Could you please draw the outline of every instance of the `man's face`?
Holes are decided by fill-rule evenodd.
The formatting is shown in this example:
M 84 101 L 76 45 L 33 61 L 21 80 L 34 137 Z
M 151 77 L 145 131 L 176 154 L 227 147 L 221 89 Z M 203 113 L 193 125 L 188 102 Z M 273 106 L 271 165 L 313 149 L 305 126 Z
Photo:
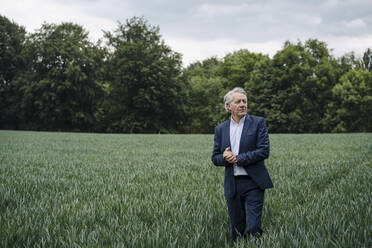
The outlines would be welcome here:
M 232 101 L 231 103 L 227 105 L 228 109 L 231 111 L 231 115 L 240 119 L 246 115 L 247 113 L 247 98 L 244 94 L 237 92 L 236 92 L 232 94 Z

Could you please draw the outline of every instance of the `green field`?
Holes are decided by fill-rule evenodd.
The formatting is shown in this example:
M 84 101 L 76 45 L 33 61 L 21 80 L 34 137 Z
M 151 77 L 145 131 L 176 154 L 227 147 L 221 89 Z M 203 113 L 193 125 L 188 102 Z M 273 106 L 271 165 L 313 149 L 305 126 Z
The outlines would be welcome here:
M 141 135 L 0 131 L 0 247 L 231 247 L 227 209 L 223 193 L 223 168 L 215 167 L 210 160 L 213 143 L 213 135 Z M 372 247 L 372 133 L 353 134 L 270 134 L 271 154 L 266 163 L 275 187 L 266 191 L 263 218 L 264 236 L 254 244 L 242 241 L 235 247 Z

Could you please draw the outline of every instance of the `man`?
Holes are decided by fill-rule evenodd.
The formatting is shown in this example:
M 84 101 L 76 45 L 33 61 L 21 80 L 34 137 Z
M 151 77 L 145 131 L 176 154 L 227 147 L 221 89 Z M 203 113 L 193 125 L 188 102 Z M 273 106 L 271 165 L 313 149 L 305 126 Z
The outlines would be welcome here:
M 264 118 L 247 114 L 247 101 L 246 92 L 241 88 L 235 88 L 224 95 L 225 109 L 231 113 L 231 118 L 222 123 L 215 128 L 214 143 L 212 158 L 213 165 L 225 167 L 224 192 L 227 203 L 232 233 L 232 237 L 234 241 L 239 237 L 259 236 L 262 234 L 261 223 L 261 217 L 263 206 L 265 189 L 273 187 L 269 174 L 265 166 L 264 160 L 269 157 L 269 137 Z M 248 222 L 246 226 L 246 217 L 248 217 Z

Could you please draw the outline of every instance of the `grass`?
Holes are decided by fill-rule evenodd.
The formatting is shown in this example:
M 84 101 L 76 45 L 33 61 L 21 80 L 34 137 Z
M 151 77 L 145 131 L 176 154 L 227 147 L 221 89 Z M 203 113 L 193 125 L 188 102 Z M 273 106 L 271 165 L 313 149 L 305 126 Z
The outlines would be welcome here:
M 0 247 L 231 247 L 227 209 L 223 193 L 223 168 L 214 167 L 210 160 L 213 143 L 213 135 L 141 135 L 0 131 Z M 372 133 L 353 134 L 270 134 L 271 152 L 267 166 L 276 188 L 266 191 L 263 218 L 264 235 L 259 241 L 239 241 L 234 247 L 372 247 Z

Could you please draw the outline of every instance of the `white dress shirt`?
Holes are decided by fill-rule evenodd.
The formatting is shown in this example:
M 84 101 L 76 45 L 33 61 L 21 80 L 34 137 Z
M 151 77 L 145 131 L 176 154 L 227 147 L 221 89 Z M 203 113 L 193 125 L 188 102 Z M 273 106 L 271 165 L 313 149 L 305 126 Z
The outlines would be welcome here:
M 239 123 L 236 123 L 231 117 L 230 126 L 230 138 L 231 148 L 232 153 L 236 156 L 239 154 L 239 148 L 241 136 L 244 124 L 245 118 L 247 117 L 243 116 L 245 117 L 241 118 Z M 234 163 L 234 176 L 243 175 L 248 175 L 244 168 Z

